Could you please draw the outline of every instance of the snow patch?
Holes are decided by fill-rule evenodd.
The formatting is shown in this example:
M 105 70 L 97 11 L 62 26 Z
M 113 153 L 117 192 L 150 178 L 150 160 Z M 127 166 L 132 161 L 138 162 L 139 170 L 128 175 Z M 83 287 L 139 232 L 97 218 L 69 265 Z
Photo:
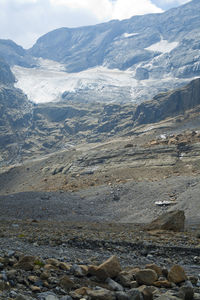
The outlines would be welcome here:
M 123 36 L 125 38 L 127 38 L 135 36 L 139 34 L 140 33 L 124 33 Z
M 177 47 L 179 43 L 177 42 L 171 42 L 171 43 L 166 40 L 162 39 L 160 41 L 144 49 L 152 51 L 158 51 L 162 53 L 168 53 L 172 51 L 173 49 Z
M 121 71 L 117 69 L 109 69 L 105 67 L 98 67 L 77 73 L 70 73 L 64 72 L 65 66 L 56 62 L 48 60 L 39 59 L 38 64 L 39 66 L 35 68 L 26 68 L 18 66 L 14 66 L 12 70 L 17 80 L 14 87 L 20 88 L 27 95 L 29 100 L 36 103 L 43 103 L 55 101 L 59 101 L 62 95 L 65 91 L 74 92 L 87 89 L 92 90 L 103 91 L 105 87 L 110 87 L 110 92 L 113 87 L 119 89 L 125 87 L 130 88 L 137 85 L 137 81 L 133 77 L 133 73 L 130 71 Z

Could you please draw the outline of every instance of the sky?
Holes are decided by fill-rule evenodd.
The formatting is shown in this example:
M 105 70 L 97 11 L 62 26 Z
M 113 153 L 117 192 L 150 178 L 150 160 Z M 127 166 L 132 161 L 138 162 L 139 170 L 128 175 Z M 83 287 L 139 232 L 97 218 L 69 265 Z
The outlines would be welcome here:
M 62 27 L 76 27 L 88 25 L 92 25 L 108 21 L 114 19 L 122 20 L 137 15 L 141 15 L 149 13 L 160 13 L 168 9 L 190 2 L 192 0 L 0 0 L 0 39 L 11 39 L 25 48 L 30 48 L 40 36 L 54 29 Z

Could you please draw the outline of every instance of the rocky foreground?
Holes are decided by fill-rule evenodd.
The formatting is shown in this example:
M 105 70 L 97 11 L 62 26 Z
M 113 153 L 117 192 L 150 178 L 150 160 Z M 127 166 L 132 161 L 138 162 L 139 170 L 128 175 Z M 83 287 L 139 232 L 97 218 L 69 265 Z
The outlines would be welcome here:
M 46 300 L 94 299 L 99 300 L 137 300 L 200 299 L 200 283 L 199 279 L 200 267 L 200 235 L 198 230 L 182 231 L 185 217 L 182 211 L 173 211 L 158 218 L 147 226 L 133 224 L 60 222 L 55 222 L 32 220 L 5 220 L 1 222 L 0 242 L 1 240 L 0 255 L 0 299 L 31 300 L 35 299 Z

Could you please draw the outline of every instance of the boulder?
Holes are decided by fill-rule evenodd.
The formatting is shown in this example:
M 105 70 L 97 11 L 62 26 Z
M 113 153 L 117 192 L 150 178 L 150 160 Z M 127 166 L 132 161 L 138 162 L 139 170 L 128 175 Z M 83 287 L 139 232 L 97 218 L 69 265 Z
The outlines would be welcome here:
M 121 267 L 118 259 L 116 256 L 112 256 L 106 261 L 97 267 L 95 268 L 93 268 L 93 274 L 91 275 L 94 275 L 100 279 L 101 280 L 107 280 L 105 279 L 109 277 L 112 278 L 117 277 L 121 270 Z
M 143 300 L 143 296 L 141 292 L 137 289 L 133 288 L 134 289 L 130 289 L 127 293 L 129 297 L 130 300 Z
M 184 300 L 192 300 L 194 297 L 194 290 L 192 285 L 191 282 L 187 281 L 183 286 L 181 286 L 179 293 L 179 297 Z
M 139 285 L 152 285 L 158 278 L 157 274 L 154 270 L 150 269 L 143 269 L 136 273 L 136 280 Z
M 147 269 L 151 269 L 155 271 L 157 273 L 158 277 L 162 275 L 162 271 L 161 267 L 160 267 L 155 264 L 148 264 L 144 267 Z
M 185 216 L 184 211 L 178 210 L 174 211 L 167 212 L 160 216 L 149 224 L 147 229 L 150 230 L 169 230 L 177 232 L 184 231 L 185 220 Z
M 108 278 L 107 277 L 106 282 L 111 290 L 116 291 L 123 291 L 124 290 L 122 286 L 118 283 L 110 278 Z
M 74 287 L 74 283 L 68 276 L 64 275 L 60 280 L 60 286 L 66 291 L 67 291 Z
M 18 263 L 13 266 L 18 269 L 22 269 L 28 271 L 34 270 L 33 269 L 35 265 L 36 257 L 32 256 L 23 256 L 19 261 Z
M 187 280 L 187 277 L 184 270 L 181 266 L 177 265 L 173 265 L 168 274 L 168 279 L 169 281 L 174 283 L 177 284 L 183 282 Z

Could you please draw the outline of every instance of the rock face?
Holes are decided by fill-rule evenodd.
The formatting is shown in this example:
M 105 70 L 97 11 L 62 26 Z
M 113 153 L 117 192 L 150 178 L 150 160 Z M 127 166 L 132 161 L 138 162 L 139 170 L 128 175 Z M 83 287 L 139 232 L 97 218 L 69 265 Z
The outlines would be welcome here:
M 184 211 L 173 211 L 165 213 L 153 221 L 148 225 L 148 229 L 151 230 L 166 230 L 179 231 L 183 231 L 184 229 L 185 218 Z
M 5 84 L 14 83 L 15 79 L 15 78 L 13 74 L 10 69 L 9 65 L 2 60 L 0 60 L 0 84 Z
M 27 54 L 26 50 L 24 49 L 20 46 L 13 42 L 14 41 L 8 40 L 0 39 L 0 58 L 10 65 L 15 65 L 15 64 L 26 67 L 29 67 L 34 65 L 34 58 Z
M 191 109 L 200 104 L 200 79 L 196 79 L 191 82 L 186 86 L 177 90 L 165 93 L 160 94 L 154 97 L 152 101 L 141 103 L 137 108 L 134 117 L 135 121 L 137 125 L 157 122 L 168 117 L 172 117 L 177 115 L 182 114 L 187 110 Z

